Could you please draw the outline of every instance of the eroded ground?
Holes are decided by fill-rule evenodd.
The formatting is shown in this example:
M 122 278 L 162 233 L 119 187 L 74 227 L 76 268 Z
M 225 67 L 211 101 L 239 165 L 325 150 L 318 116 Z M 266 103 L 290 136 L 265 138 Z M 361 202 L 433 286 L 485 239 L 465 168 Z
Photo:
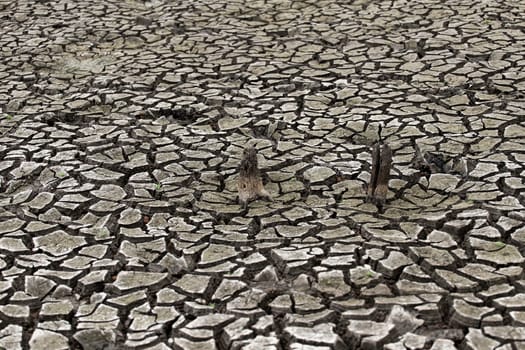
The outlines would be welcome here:
M 8 349 L 302 349 L 505 349 L 525 349 L 524 209 L 525 113 L 525 4 L 520 1 L 284 1 L 98 1 L 1 1 L 0 6 L 0 272 L 0 347 Z M 365 185 L 370 176 L 370 146 L 376 141 L 379 124 L 394 153 L 389 199 L 382 211 L 365 201 Z M 253 202 L 244 213 L 236 202 L 236 174 L 242 151 L 247 144 L 256 145 L 266 188 L 275 200 Z M 420 171 L 414 160 L 416 143 L 422 151 L 459 161 L 463 168 Z

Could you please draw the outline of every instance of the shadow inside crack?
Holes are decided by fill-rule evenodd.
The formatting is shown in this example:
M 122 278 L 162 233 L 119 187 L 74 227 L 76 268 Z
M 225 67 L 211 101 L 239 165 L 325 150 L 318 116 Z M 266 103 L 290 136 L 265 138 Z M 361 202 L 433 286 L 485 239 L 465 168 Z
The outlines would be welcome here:
M 155 118 L 164 118 L 167 122 L 172 123 L 178 124 L 184 126 L 194 123 L 199 118 L 199 114 L 194 110 L 196 109 L 189 107 L 191 108 L 162 108 L 154 110 L 148 110 L 147 115 L 151 116 Z

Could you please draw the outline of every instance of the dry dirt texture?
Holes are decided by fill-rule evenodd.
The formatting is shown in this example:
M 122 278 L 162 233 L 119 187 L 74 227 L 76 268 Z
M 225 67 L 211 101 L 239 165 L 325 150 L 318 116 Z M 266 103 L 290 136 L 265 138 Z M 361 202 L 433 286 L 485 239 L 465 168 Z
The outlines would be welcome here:
M 348 349 L 525 350 L 525 182 L 525 2 L 493 0 L 348 1 L 122 0 L 0 0 L 0 348 L 43 350 L 84 349 L 307 350 Z M 371 150 L 380 128 L 394 155 L 386 203 L 381 210 L 366 200 L 366 184 L 370 177 Z M 244 211 L 236 201 L 238 166 L 246 145 L 256 147 L 263 181 L 273 201 L 255 200 Z

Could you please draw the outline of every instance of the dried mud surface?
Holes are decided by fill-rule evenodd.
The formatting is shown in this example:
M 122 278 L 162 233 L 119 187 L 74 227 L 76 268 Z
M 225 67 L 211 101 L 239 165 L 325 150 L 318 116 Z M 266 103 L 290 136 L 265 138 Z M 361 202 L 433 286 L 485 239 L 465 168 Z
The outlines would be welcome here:
M 525 3 L 518 1 L 283 1 L 106 1 L 0 1 L 0 349 L 199 349 L 288 349 L 299 350 L 356 349 L 467 349 L 525 350 L 525 196 L 525 99 Z M 370 177 L 371 148 L 380 125 L 394 155 L 387 200 L 382 210 L 366 200 L 366 184 Z M 246 144 L 256 147 L 265 186 L 274 201 L 255 200 L 244 211 L 236 201 L 238 165 Z M 416 145 L 433 163 L 423 171 L 414 160 Z

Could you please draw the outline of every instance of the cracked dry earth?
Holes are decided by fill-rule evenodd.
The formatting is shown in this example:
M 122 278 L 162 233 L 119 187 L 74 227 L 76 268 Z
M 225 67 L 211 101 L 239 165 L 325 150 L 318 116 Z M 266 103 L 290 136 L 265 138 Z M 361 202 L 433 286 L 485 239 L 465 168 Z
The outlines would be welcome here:
M 0 349 L 199 349 L 290 349 L 299 350 L 358 349 L 507 350 L 525 349 L 525 197 L 525 101 L 525 3 L 520 1 L 334 1 L 161 1 L 56 1 L 0 0 Z M 254 201 L 244 212 L 236 201 L 236 177 L 242 151 L 247 144 L 256 146 L 266 188 L 274 201 Z M 371 145 L 377 140 L 378 126 L 394 153 L 387 203 L 381 210 L 366 201 L 366 183 L 370 177 Z M 463 161 L 467 171 L 455 172 L 439 166 L 426 173 L 413 163 L 416 145 L 424 152 Z

